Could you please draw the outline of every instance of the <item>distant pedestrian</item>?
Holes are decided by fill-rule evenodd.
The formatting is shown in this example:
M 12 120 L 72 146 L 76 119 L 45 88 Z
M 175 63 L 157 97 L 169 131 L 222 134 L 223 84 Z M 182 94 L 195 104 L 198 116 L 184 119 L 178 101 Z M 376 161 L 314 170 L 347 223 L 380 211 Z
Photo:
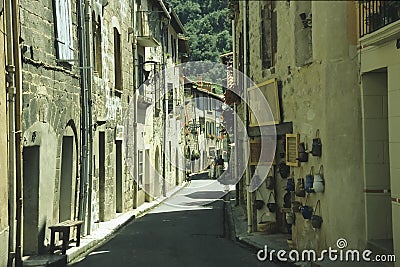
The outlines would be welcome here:
M 212 164 L 213 166 L 213 173 L 212 178 L 215 179 L 216 179 L 217 171 L 218 159 L 216 155 Z
M 217 160 L 217 165 L 224 165 L 224 161 L 222 157 L 222 156 L 221 154 Z
M 224 168 L 224 159 L 223 161 L 222 155 L 220 155 L 216 162 L 216 169 L 217 169 L 216 173 L 217 171 L 216 175 L 217 177 L 221 176 L 223 168 Z

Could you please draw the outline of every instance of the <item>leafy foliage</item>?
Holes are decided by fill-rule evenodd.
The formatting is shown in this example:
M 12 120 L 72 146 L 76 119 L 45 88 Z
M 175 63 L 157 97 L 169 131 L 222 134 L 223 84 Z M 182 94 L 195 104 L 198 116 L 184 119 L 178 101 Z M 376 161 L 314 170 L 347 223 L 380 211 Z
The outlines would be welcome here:
M 188 34 L 190 50 L 190 61 L 206 61 L 219 62 L 219 55 L 232 51 L 232 46 L 230 28 L 230 22 L 227 17 L 227 1 L 215 0 L 168 0 L 168 1 L 177 13 L 183 24 Z

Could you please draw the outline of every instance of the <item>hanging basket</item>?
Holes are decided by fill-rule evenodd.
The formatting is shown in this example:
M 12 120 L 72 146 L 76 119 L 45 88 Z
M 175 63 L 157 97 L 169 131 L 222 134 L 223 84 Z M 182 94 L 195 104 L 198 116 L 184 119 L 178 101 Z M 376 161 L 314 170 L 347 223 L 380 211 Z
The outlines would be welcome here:
M 253 204 L 256 209 L 259 210 L 263 208 L 265 204 L 266 203 L 262 200 L 254 200 L 254 204 Z
M 262 232 L 266 234 L 272 234 L 277 232 L 277 223 L 274 221 L 263 221 L 263 217 L 267 214 L 265 213 L 261 216 L 260 221 L 257 225 L 257 230 L 258 232 Z

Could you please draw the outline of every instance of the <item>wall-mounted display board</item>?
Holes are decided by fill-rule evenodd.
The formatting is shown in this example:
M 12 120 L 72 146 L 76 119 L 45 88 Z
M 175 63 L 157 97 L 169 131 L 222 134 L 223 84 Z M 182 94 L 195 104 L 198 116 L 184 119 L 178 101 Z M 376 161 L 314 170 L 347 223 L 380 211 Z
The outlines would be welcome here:
M 259 126 L 272 125 L 280 123 L 280 109 L 278 91 L 277 80 L 274 78 L 261 83 L 248 89 L 249 118 L 249 127 Z M 269 108 L 265 106 L 268 104 Z M 268 112 L 270 108 L 271 112 Z M 257 114 L 257 117 L 254 115 Z

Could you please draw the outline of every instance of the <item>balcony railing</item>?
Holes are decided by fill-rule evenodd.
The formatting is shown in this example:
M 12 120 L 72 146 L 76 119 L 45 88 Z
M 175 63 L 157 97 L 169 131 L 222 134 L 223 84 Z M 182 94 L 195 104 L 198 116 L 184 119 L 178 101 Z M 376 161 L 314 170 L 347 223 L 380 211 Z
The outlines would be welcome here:
M 359 17 L 360 33 L 360 37 L 373 32 L 400 19 L 400 1 L 378 1 L 359 1 Z

